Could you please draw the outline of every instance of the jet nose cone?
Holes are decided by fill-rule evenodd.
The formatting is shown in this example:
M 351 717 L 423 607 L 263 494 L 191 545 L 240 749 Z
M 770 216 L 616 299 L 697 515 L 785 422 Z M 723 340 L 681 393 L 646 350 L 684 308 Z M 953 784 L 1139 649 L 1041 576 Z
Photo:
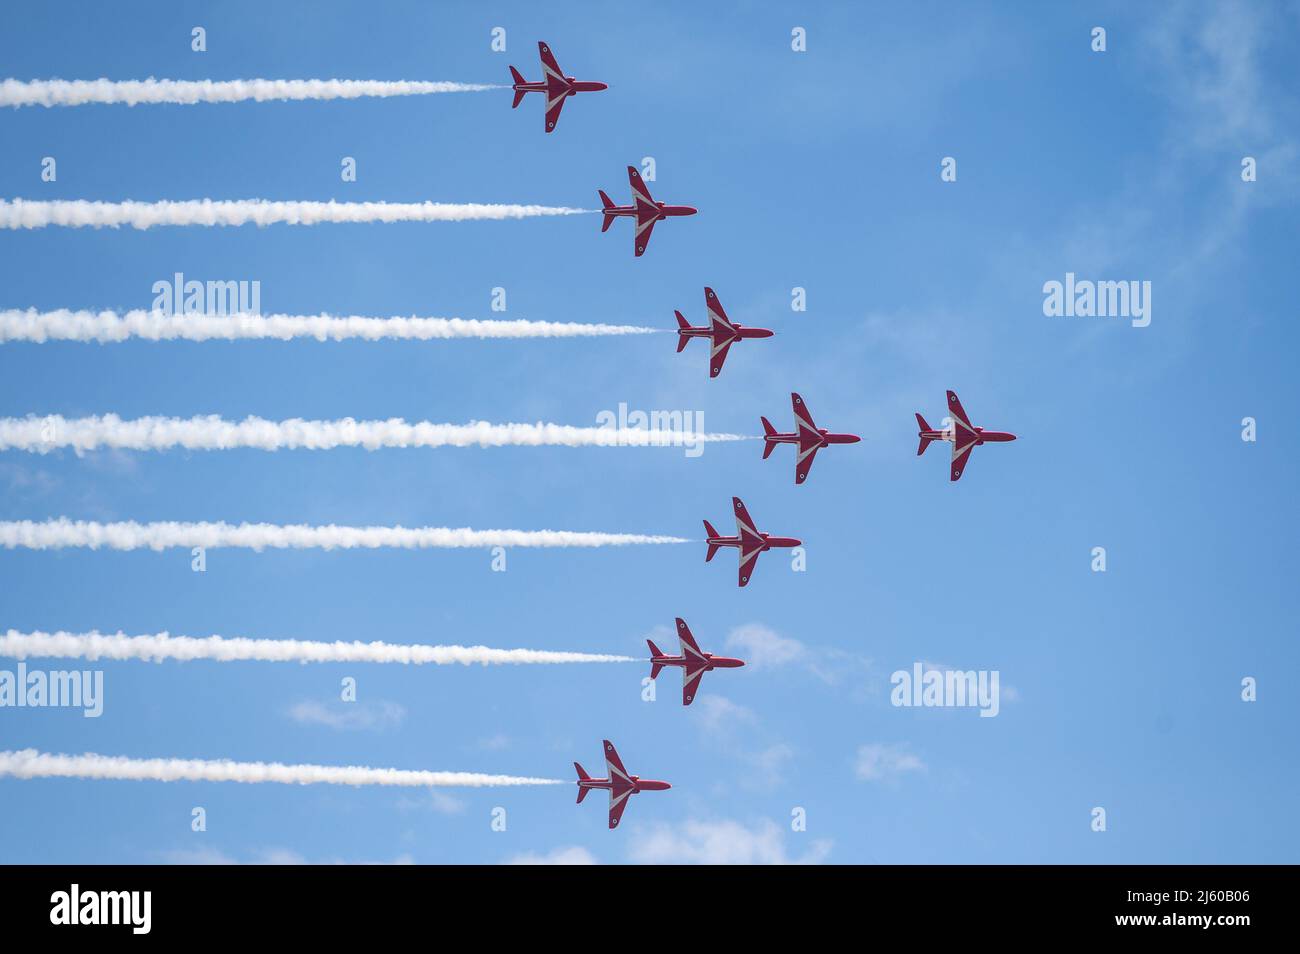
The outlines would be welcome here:
M 609 89 L 608 84 L 601 82 L 592 82 L 593 91 L 603 91 Z
M 681 207 L 681 215 L 694 215 L 698 212 L 697 208 L 693 207 L 685 206 Z
M 774 336 L 774 331 L 767 329 L 758 329 L 758 333 L 755 337 L 764 338 L 768 338 Z

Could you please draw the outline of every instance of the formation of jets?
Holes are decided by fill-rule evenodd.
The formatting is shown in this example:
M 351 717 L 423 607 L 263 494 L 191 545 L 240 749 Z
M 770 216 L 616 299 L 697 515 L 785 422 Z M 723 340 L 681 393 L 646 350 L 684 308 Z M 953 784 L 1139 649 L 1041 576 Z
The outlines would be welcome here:
M 764 445 L 762 457 L 765 461 L 780 444 L 792 444 L 795 449 L 794 483 L 801 486 L 807 479 L 818 451 L 834 445 L 858 443 L 860 436 L 818 428 L 800 393 L 790 393 L 795 426 L 792 432 L 779 432 L 766 417 L 761 417 Z M 632 218 L 634 257 L 644 256 L 656 224 L 668 218 L 695 215 L 697 208 L 655 201 L 637 167 L 627 166 L 632 202 L 620 207 L 602 190 L 597 190 L 602 204 L 602 233 L 608 231 L 618 217 Z M 705 339 L 710 346 L 709 376 L 717 379 L 733 344 L 743 340 L 771 337 L 775 332 L 731 321 L 712 287 L 705 287 L 706 324 L 695 328 L 676 310 L 678 354 L 695 338 Z M 952 390 L 947 392 L 948 415 L 942 428 L 934 430 L 918 412 L 919 457 L 934 440 L 952 443 L 950 481 L 956 482 L 967 468 L 972 450 L 983 443 L 1015 441 L 1015 434 L 975 427 Z M 564 74 L 547 42 L 538 42 L 543 79 L 532 83 L 511 65 L 514 109 L 532 92 L 543 93 L 545 98 L 544 123 L 546 134 L 555 131 L 566 100 L 577 94 L 607 90 L 606 83 L 580 80 Z M 770 535 L 757 529 L 740 497 L 733 497 L 736 536 L 721 536 L 706 519 L 706 561 L 711 561 L 721 548 L 736 548 L 739 557 L 738 586 L 747 587 L 761 554 L 771 549 L 801 547 L 800 539 Z M 744 660 L 703 652 L 683 619 L 675 619 L 680 655 L 667 655 L 648 638 L 652 681 L 668 666 L 682 669 L 682 705 L 692 705 L 706 672 L 745 666 Z M 644 791 L 669 790 L 669 782 L 644 779 L 628 773 L 611 741 L 603 740 L 607 777 L 593 778 L 575 761 L 579 804 L 593 788 L 609 791 L 608 828 L 617 829 L 630 797 Z

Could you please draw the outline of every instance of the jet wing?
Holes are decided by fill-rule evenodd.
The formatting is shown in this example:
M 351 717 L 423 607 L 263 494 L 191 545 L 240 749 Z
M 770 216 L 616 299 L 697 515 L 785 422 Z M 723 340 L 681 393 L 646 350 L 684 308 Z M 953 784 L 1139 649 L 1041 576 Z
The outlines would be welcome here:
M 706 668 L 704 664 L 694 665 L 689 661 L 683 668 L 683 705 L 690 705 L 694 698 L 702 681 L 702 676 Z
M 791 396 L 793 412 L 796 420 L 796 426 L 806 428 L 817 433 L 818 430 L 801 396 L 797 393 L 792 393 Z
M 612 783 L 620 779 L 625 782 L 630 782 L 630 778 L 616 750 L 610 741 L 603 740 L 607 769 Z
M 633 790 L 632 782 L 615 748 L 609 740 L 603 740 L 608 777 L 610 782 L 609 825 L 610 830 L 616 828 L 626 807 L 627 801 Z
M 564 104 L 568 96 L 567 92 L 554 92 L 548 89 L 546 108 L 544 116 L 545 130 L 548 134 L 555 129 Z
M 820 440 L 820 434 L 801 396 L 792 392 L 791 397 L 793 413 L 795 418 L 796 432 L 800 438 L 796 459 L 795 478 L 796 485 L 802 484 L 807 478 L 819 447 L 817 444 L 804 449 L 803 443 L 804 431 L 812 432 Z
M 633 790 L 629 786 L 616 795 L 614 789 L 610 788 L 610 799 L 608 813 L 608 827 L 612 830 L 617 827 L 626 808 Z
M 795 481 L 796 485 L 800 485 L 804 483 L 809 474 L 817 452 L 820 446 L 813 446 L 805 450 L 801 449 L 797 452 L 795 475 Z
M 970 419 L 954 391 L 947 390 L 947 398 L 950 412 L 955 422 L 962 424 L 968 430 L 973 430 L 973 426 L 970 421 Z
M 639 257 L 643 255 L 648 245 L 656 220 L 652 219 L 642 221 L 638 218 L 634 234 L 634 257 Z
M 719 345 L 713 342 L 711 351 L 710 376 L 715 378 L 719 375 L 733 341 L 729 340 Z
M 724 309 L 712 288 L 705 287 L 706 307 L 710 325 L 712 347 L 710 369 L 710 377 L 715 377 L 720 373 L 731 345 L 736 339 L 737 329 L 727 316 Z
M 958 426 L 952 446 L 952 452 L 950 476 L 950 481 L 955 482 L 962 476 L 972 454 L 976 441 L 972 433 L 964 431 Z
M 555 79 L 567 85 L 567 81 L 554 56 L 548 45 L 544 42 L 539 42 L 538 47 L 545 80 Z
M 737 531 L 740 542 L 739 586 L 746 586 L 751 577 L 762 549 L 762 536 L 755 528 L 754 524 L 743 502 L 737 497 L 733 497 L 733 507 L 735 511 Z
M 737 529 L 738 534 L 742 536 L 748 534 L 756 537 L 760 536 L 743 502 L 737 497 L 733 497 L 733 507 L 735 512 Z
M 955 482 L 961 477 L 967 465 L 974 447 L 979 439 L 978 433 L 970 422 L 970 418 L 954 392 L 950 390 L 946 393 L 953 424 L 953 436 L 950 481 Z
M 706 308 L 712 326 L 720 321 L 726 328 L 732 331 L 736 330 L 735 324 L 731 322 L 713 289 L 707 286 L 705 290 L 706 302 Z
M 676 620 L 679 643 L 682 654 L 688 661 L 692 659 L 703 660 L 704 656 L 684 620 L 677 618 Z
M 639 201 L 654 206 L 656 204 L 640 174 L 634 166 L 627 167 L 634 205 Z

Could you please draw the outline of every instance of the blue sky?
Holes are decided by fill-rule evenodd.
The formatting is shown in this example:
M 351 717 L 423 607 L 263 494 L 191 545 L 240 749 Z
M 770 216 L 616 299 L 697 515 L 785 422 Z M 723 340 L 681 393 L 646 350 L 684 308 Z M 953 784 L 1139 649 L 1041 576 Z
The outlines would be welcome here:
M 706 649 L 750 655 L 751 667 L 709 675 L 697 705 L 682 709 L 671 673 L 653 704 L 640 700 L 644 666 L 478 668 L 106 663 L 104 717 L 67 710 L 0 710 L 0 749 L 369 765 L 568 777 L 573 759 L 594 768 L 607 736 L 634 772 L 673 781 L 671 792 L 640 795 L 614 834 L 597 804 L 573 805 L 573 789 L 443 791 L 0 779 L 0 859 L 13 862 L 388 861 L 1269 862 L 1296 861 L 1294 550 L 1296 443 L 1283 412 L 1294 405 L 1298 8 L 1285 4 L 1009 7 L 1001 4 L 668 5 L 580 12 L 521 4 L 145 5 L 135 12 L 27 4 L 5 14 L 0 60 L 12 78 L 357 78 L 505 82 L 509 63 L 537 77 L 536 39 L 549 41 L 566 72 L 611 86 L 567 105 L 558 133 L 545 137 L 536 97 L 512 113 L 509 91 L 327 103 L 29 109 L 1 114 L 0 193 L 6 198 L 424 200 L 593 205 L 597 187 L 626 198 L 625 166 L 654 156 L 656 198 L 699 206 L 698 217 L 661 224 L 645 258 L 633 259 L 626 221 L 601 236 L 595 216 L 477 223 L 0 232 L 3 307 L 143 309 L 160 278 L 260 279 L 264 312 L 490 317 L 490 290 L 505 287 L 511 318 L 671 325 L 674 308 L 699 320 L 708 283 L 737 320 L 777 331 L 735 349 L 721 378 L 710 381 L 701 344 L 675 355 L 671 338 L 403 343 L 11 344 L 0 346 L 0 413 L 547 421 L 585 425 L 616 407 L 700 410 L 709 430 L 754 432 L 760 413 L 787 427 L 790 390 L 800 390 L 822 426 L 863 434 L 864 443 L 823 453 L 807 485 L 794 488 L 788 447 L 762 462 L 756 443 L 713 446 L 694 460 L 671 448 L 0 455 L 0 519 L 201 520 L 547 528 L 699 535 L 701 517 L 725 527 L 730 496 L 740 494 L 763 529 L 805 539 L 807 572 L 769 553 L 750 588 L 737 590 L 730 553 L 705 567 L 701 546 L 512 551 L 504 574 L 481 551 L 209 553 L 207 573 L 191 573 L 188 552 L 0 551 L 0 627 L 456 643 L 633 654 L 684 616 Z M 890 673 L 922 662 L 1002 674 L 1001 714 L 890 706 Z M 1152 282 L 1152 323 L 1044 317 L 1042 285 L 1065 277 Z M 979 449 L 963 481 L 949 485 L 942 447 L 916 460 L 913 411 L 941 419 L 946 388 L 956 389 L 976 423 L 1017 432 L 1018 443 Z M 343 677 L 358 679 L 359 702 L 338 702 Z M 58 182 L 40 181 L 41 157 L 57 157 Z M 341 157 L 357 158 L 358 182 L 340 182 Z M 208 52 L 190 52 L 192 26 L 207 28 Z M 1241 157 L 1257 157 L 1258 182 L 1241 182 Z M 790 51 L 792 27 L 807 28 L 807 53 Z M 940 182 L 942 157 L 957 158 L 957 182 Z M 1090 51 L 1090 29 L 1107 28 L 1107 52 Z M 807 288 L 807 312 L 790 310 L 792 287 Z M 508 53 L 490 51 L 494 26 L 506 28 Z M 1259 701 L 1239 700 L 1246 676 L 1258 679 Z M 1094 546 L 1107 548 L 1107 572 L 1090 571 Z M 207 809 L 207 832 L 189 830 L 194 806 Z M 1257 418 L 1258 441 L 1240 440 L 1245 416 Z M 1095 806 L 1106 808 L 1107 832 L 1089 828 Z M 793 808 L 806 809 L 807 831 L 790 831 Z

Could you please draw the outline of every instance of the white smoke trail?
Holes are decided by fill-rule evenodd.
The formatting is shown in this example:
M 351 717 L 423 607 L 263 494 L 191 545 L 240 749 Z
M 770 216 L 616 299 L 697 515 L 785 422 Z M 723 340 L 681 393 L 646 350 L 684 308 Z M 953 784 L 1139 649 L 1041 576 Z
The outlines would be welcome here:
M 662 329 L 623 325 L 515 320 L 489 320 L 425 317 L 366 317 L 362 316 L 233 314 L 229 315 L 172 314 L 135 309 L 127 312 L 58 310 L 47 312 L 28 310 L 0 310 L 0 342 L 25 341 L 40 343 L 51 340 L 114 343 L 136 338 L 153 341 L 185 340 L 190 341 L 312 338 L 319 341 L 403 339 L 407 340 L 551 338 L 653 334 Z
M 148 635 L 53 632 L 20 633 L 12 629 L 0 635 L 0 656 L 19 659 L 36 658 L 81 658 L 93 660 L 191 661 L 195 660 L 324 663 L 342 662 L 450 665 L 530 665 L 639 662 L 638 658 L 620 655 L 522 649 L 496 649 L 483 646 L 440 645 L 409 645 L 380 642 L 332 642 L 211 636 L 203 638 L 172 636 L 166 632 Z
M 579 208 L 510 204 L 416 202 L 412 203 L 311 201 L 237 200 L 130 201 L 112 202 L 77 200 L 0 200 L 0 229 L 34 229 L 48 226 L 114 228 L 126 225 L 142 230 L 160 226 L 223 226 L 287 224 L 430 222 L 518 219 L 541 216 L 566 216 L 593 211 Z
M 43 778 L 80 778 L 166 782 L 201 781 L 250 783 L 365 785 L 419 787 L 489 787 L 551 785 L 567 784 L 564 780 L 475 773 L 408 770 L 354 766 L 291 765 L 282 763 L 240 762 L 225 760 L 139 759 L 94 754 L 70 755 L 43 753 L 33 749 L 0 752 L 0 777 L 9 776 L 22 779 Z
M 474 92 L 508 88 L 501 85 L 419 81 L 312 80 L 276 80 L 258 79 L 227 81 L 186 81 L 149 79 L 137 81 L 115 81 L 103 78 L 96 80 L 42 80 L 26 81 L 7 79 L 0 83 L 0 106 L 73 106 L 89 104 L 180 104 L 323 100 L 422 95 L 461 92 Z
M 609 427 L 582 427 L 539 422 L 535 424 L 474 422 L 465 425 L 407 421 L 398 419 L 364 421 L 292 419 L 278 422 L 250 416 L 239 422 L 208 416 L 185 419 L 153 416 L 125 421 L 112 414 L 85 418 L 42 417 L 0 418 L 0 450 L 19 450 L 44 453 L 64 446 L 80 453 L 101 448 L 156 451 L 178 448 L 190 450 L 220 450 L 250 448 L 268 451 L 303 449 L 324 450 L 342 447 L 381 448 L 491 447 L 512 446 L 617 447 L 697 447 L 704 443 L 732 442 L 750 439 L 743 435 L 657 428 Z
M 404 549 L 516 547 L 543 548 L 568 547 L 588 548 L 645 544 L 690 543 L 690 539 L 667 536 L 569 531 L 475 530 L 468 528 L 378 526 L 366 527 L 253 524 L 159 522 L 149 523 L 127 522 L 101 523 L 60 518 L 46 521 L 0 521 L 0 547 L 44 550 L 78 547 L 119 550 L 189 548 L 308 549 L 400 548 Z

